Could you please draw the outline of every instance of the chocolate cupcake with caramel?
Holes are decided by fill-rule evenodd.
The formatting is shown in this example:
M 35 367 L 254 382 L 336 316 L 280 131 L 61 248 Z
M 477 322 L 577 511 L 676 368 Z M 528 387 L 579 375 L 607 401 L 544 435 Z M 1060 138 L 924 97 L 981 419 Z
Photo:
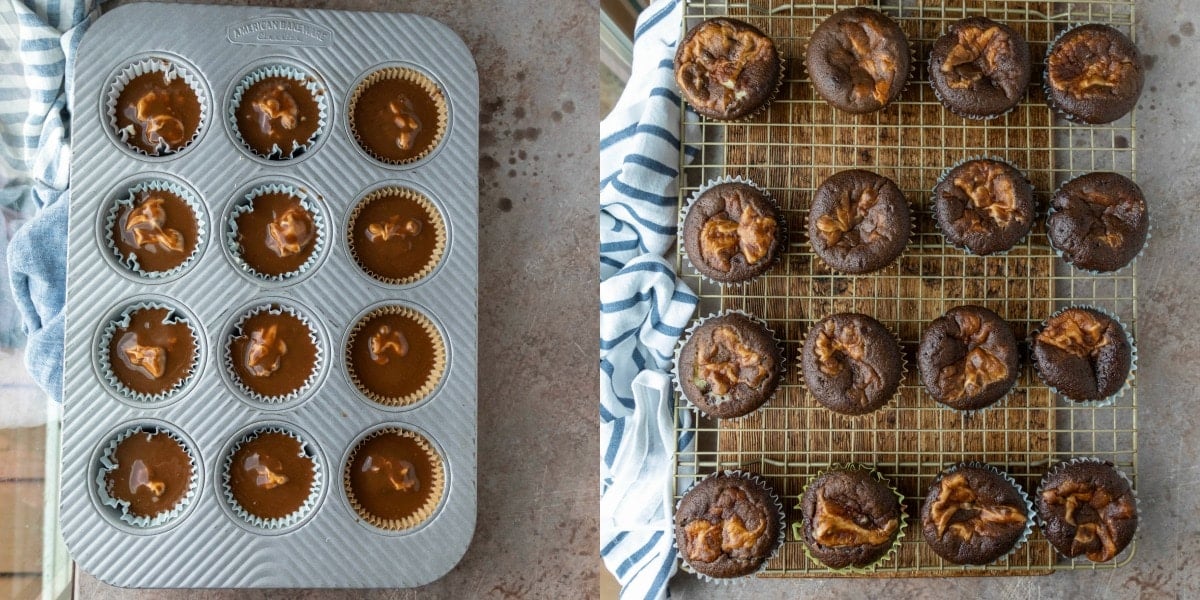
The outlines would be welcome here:
M 766 272 L 782 253 L 786 245 L 786 223 L 775 203 L 766 192 L 753 184 L 742 180 L 725 178 L 722 183 L 712 182 L 698 193 L 688 206 L 682 224 L 685 256 L 695 269 L 710 280 L 724 284 L 744 283 Z
M 1144 248 L 1149 238 L 1149 209 L 1140 187 L 1120 174 L 1108 172 L 1096 172 L 1077 177 L 1063 184 L 1052 197 L 1050 214 L 1047 218 L 1047 233 L 1051 246 L 1069 263 L 1077 268 L 1096 273 L 1117 271 L 1132 262 Z
M 829 569 L 869 570 L 893 556 L 903 535 L 907 519 L 902 503 L 902 497 L 881 474 L 865 466 L 853 465 L 834 465 L 809 480 L 801 494 L 798 508 L 802 511 L 801 537 L 807 556 Z
M 1088 24 L 1066 30 L 1052 43 L 1047 53 L 1044 83 L 1048 106 L 1069 120 L 1086 124 L 1106 124 L 1123 117 L 1134 109 L 1140 96 L 1144 81 L 1144 70 L 1138 50 L 1129 38 L 1113 27 L 1102 24 Z
M 783 508 L 771 487 L 756 475 L 741 471 L 728 471 L 711 474 L 692 486 L 681 498 L 675 512 L 675 545 L 686 565 L 704 578 L 724 580 L 750 575 L 762 570 L 783 544 L 785 519 Z
M 691 28 L 679 43 L 674 59 L 675 80 L 683 97 L 696 112 L 712 119 L 730 121 L 748 117 L 768 105 L 782 82 L 783 72 L 782 58 L 772 39 L 751 24 L 733 18 L 721 17 L 706 20 Z
M 800 360 L 806 386 L 815 399 L 822 405 L 835 412 L 851 416 L 868 414 L 886 405 L 898 392 L 904 370 L 903 352 L 898 340 L 882 323 L 867 315 L 855 313 L 842 313 L 829 316 L 814 324 L 806 336 Z
M 1000 561 L 1021 546 L 1027 538 L 1033 526 L 1032 505 L 1025 493 L 1016 482 L 995 468 L 979 463 L 962 463 L 942 472 L 930 487 L 921 510 L 921 528 L 925 539 L 935 553 L 947 561 L 958 565 L 986 565 Z
M 1041 379 L 1057 393 L 1076 403 L 1108 404 L 1114 401 L 1123 391 L 1131 379 L 1136 359 L 1135 349 L 1121 324 L 1115 317 L 1092 307 L 1071 307 L 1059 311 L 1046 320 L 1031 337 L 1032 353 L 1035 369 Z
M 1012 111 L 1024 96 L 1031 77 L 1030 54 L 1028 44 L 1022 35 L 1007 25 L 982 17 L 970 17 L 951 24 L 946 33 L 935 42 L 929 58 L 929 71 L 930 83 L 940 102 L 953 113 L 965 118 L 979 120 L 991 119 Z
M 834 271 L 855 275 L 869 273 L 887 267 L 901 255 L 907 245 L 913 226 L 909 204 L 900 189 L 891 179 L 866 170 L 850 170 L 837 173 L 824 180 L 815 192 L 807 222 L 809 241 L 814 252 Z
M 1069 558 L 1084 556 L 1091 561 L 1100 563 L 1112 561 L 1132 542 L 1138 526 L 1139 516 L 1136 494 L 1126 476 L 1111 463 L 1095 458 L 1078 458 L 1055 465 L 1042 480 L 1036 494 L 1035 503 L 1045 536 L 1060 554 Z
M 749 414 L 763 405 L 773 396 L 783 376 L 783 352 L 773 333 L 762 323 L 742 313 L 728 311 L 704 318 L 691 328 L 676 353 L 675 370 L 676 381 L 684 397 L 704 414 L 721 419 L 737 418 Z
M 882 109 L 900 96 L 909 78 L 911 67 L 911 51 L 906 36 L 897 23 L 878 11 L 863 7 L 854 7 L 837 12 L 823 21 L 811 35 L 806 52 L 806 66 L 814 89 L 820 97 L 839 110 L 856 114 L 868 113 Z
M 955 410 L 968 411 L 981 409 L 992 405 L 1008 393 L 1016 382 L 1018 375 L 1018 352 L 1016 340 L 1008 323 L 991 310 L 978 306 L 960 306 L 951 309 L 928 325 L 922 334 L 918 357 L 919 368 L 926 391 L 937 402 Z
M 984 256 L 1008 251 L 1029 233 L 1033 225 L 1035 213 L 1032 187 L 1022 173 L 1007 163 L 994 159 L 974 159 L 959 164 L 944 174 L 933 191 L 933 210 L 938 226 L 950 244 L 960 248 L 965 248 L 974 254 Z

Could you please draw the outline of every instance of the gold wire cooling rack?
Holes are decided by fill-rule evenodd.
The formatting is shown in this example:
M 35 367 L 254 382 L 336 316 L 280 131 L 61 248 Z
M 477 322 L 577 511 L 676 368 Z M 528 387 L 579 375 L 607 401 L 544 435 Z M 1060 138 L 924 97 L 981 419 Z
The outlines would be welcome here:
M 807 478 L 833 463 L 857 462 L 876 466 L 905 496 L 910 523 L 897 556 L 876 569 L 874 576 L 1030 575 L 1065 569 L 1115 568 L 1130 561 L 1133 548 L 1106 565 L 1060 558 L 1036 528 L 1025 547 L 998 564 L 985 567 L 961 567 L 943 561 L 926 546 L 918 527 L 921 501 L 939 470 L 962 460 L 982 460 L 1004 469 L 1031 494 L 1051 464 L 1071 457 L 1094 456 L 1113 462 L 1137 482 L 1136 384 L 1113 405 L 1100 408 L 1074 406 L 1053 396 L 1034 374 L 1022 341 L 1022 373 L 1014 392 L 997 406 L 968 417 L 941 407 L 926 395 L 915 370 L 915 352 L 923 326 L 957 304 L 981 304 L 1005 317 L 1021 341 L 1058 307 L 1090 304 L 1116 313 L 1136 338 L 1137 319 L 1135 266 L 1111 275 L 1095 276 L 1075 270 L 1055 256 L 1045 236 L 1044 214 L 1053 190 L 1072 176 L 1102 169 L 1135 176 L 1135 123 L 1132 115 L 1108 126 L 1076 126 L 1050 114 L 1041 87 L 1042 58 L 1054 36 L 1073 23 L 1109 23 L 1134 37 L 1134 0 L 1083 0 L 1074 2 L 889 0 L 792 3 L 771 0 L 737 3 L 688 0 L 684 29 L 708 17 L 730 15 L 756 24 L 774 39 L 788 59 L 785 84 L 767 112 L 744 123 L 700 122 L 698 135 L 684 136 L 682 153 L 680 203 L 708 180 L 725 175 L 742 175 L 769 189 L 786 212 L 791 239 L 786 257 L 763 277 L 743 287 L 721 287 L 703 280 L 678 256 L 678 272 L 701 297 L 698 318 L 724 308 L 741 309 L 766 320 L 785 345 L 789 368 L 782 388 L 768 405 L 743 419 L 726 423 L 699 418 L 681 397 L 674 402 L 677 435 L 696 438 L 696 452 L 678 455 L 674 489 L 677 500 L 694 477 L 733 467 L 754 470 L 769 480 L 785 504 L 789 525 L 801 520 L 796 500 Z M 917 229 L 900 261 L 881 272 L 857 277 L 834 275 L 809 250 L 803 228 L 813 190 L 828 175 L 849 168 L 867 168 L 894 179 L 917 210 Z M 866 4 L 898 20 L 914 49 L 916 69 L 901 99 L 879 112 L 857 117 L 832 109 L 814 93 L 801 66 L 808 36 L 823 19 L 840 9 Z M 849 418 L 829 412 L 805 394 L 794 361 L 807 328 L 824 315 L 854 310 L 875 316 L 900 334 L 910 363 L 898 400 L 867 417 Z M 982 14 L 1022 31 L 1032 47 L 1034 77 L 1026 101 L 1008 115 L 989 122 L 965 121 L 942 108 L 928 84 L 925 65 L 932 43 L 955 19 Z M 1040 217 L 1030 237 L 1004 256 L 975 257 L 946 245 L 929 213 L 930 193 L 941 172 L 963 159 L 981 155 L 999 156 L 1019 166 L 1033 182 Z M 810 561 L 789 526 L 785 545 L 761 575 L 771 577 L 841 576 Z

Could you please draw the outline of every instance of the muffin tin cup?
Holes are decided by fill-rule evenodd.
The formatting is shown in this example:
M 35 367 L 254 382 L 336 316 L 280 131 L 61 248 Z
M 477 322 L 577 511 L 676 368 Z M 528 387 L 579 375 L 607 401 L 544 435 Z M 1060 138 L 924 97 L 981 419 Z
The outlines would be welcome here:
M 104 109 L 110 131 L 120 143 L 121 147 L 140 156 L 155 158 L 176 155 L 193 147 L 208 125 L 210 100 L 201 81 L 190 67 L 173 58 L 153 57 L 142 59 L 127 65 L 116 73 L 115 77 L 109 84 L 104 100 Z M 178 77 L 182 79 L 195 94 L 199 105 L 199 119 L 195 132 L 180 148 L 172 148 L 161 138 L 156 152 L 151 154 L 127 141 L 135 133 L 128 128 L 119 128 L 117 122 L 117 105 L 121 94 L 129 83 L 137 77 L 149 73 L 162 73 L 168 81 Z
M 966 461 L 951 466 L 938 474 L 932 485 L 935 485 L 945 477 L 952 474 L 962 468 L 971 467 L 987 470 L 1001 477 L 1016 489 L 1025 506 L 1027 519 L 1022 533 L 1011 549 L 993 561 L 982 566 L 1001 565 L 1025 545 L 1033 530 L 1037 515 L 1032 501 L 1022 486 L 1017 483 L 1014 479 L 1005 472 L 994 466 L 986 463 L 975 461 Z M 963 565 L 967 566 L 980 566 L 982 565 Z
M 808 336 L 821 320 L 819 319 L 811 325 L 799 343 L 799 355 L 796 359 L 796 367 L 799 375 L 798 380 L 803 394 L 807 397 L 811 397 L 814 404 L 828 411 L 832 414 L 857 424 L 863 420 L 874 416 L 894 405 L 901 398 L 904 381 L 908 375 L 908 367 L 907 354 L 904 350 L 902 342 L 899 336 L 891 326 L 876 319 L 887 331 L 896 344 L 900 354 L 901 362 L 901 370 L 896 392 L 883 404 L 870 412 L 854 415 L 837 412 L 827 407 L 817 399 L 809 387 L 803 371 L 803 350 L 807 343 Z M 873 315 L 867 315 L 874 319 Z
M 448 231 L 441 211 L 433 201 L 420 191 L 399 184 L 386 186 L 370 191 L 359 199 L 352 210 L 346 224 L 345 232 L 348 251 L 357 266 L 367 275 L 375 280 L 388 285 L 399 286 L 415 284 L 429 278 L 444 260 L 448 244 Z M 397 278 L 385 276 L 374 272 L 365 265 L 359 256 L 354 240 L 354 230 L 358 218 L 367 205 L 374 201 L 392 195 L 398 195 L 415 202 L 436 218 L 429 223 L 435 227 L 436 242 L 430 260 L 417 272 L 409 276 Z
M 417 308 L 401 304 L 387 304 L 375 308 L 357 317 L 350 327 L 344 346 L 345 352 L 345 366 L 351 383 L 365 398 L 385 408 L 402 408 L 412 406 L 422 402 L 434 394 L 441 384 L 447 371 L 449 359 L 445 336 L 432 318 Z M 355 369 L 349 351 L 363 326 L 369 319 L 378 315 L 397 315 L 411 319 L 419 323 L 424 331 L 429 335 L 434 345 L 434 365 L 424 385 L 413 393 L 399 397 L 388 397 L 368 388 Z
M 99 461 L 99 468 L 94 483 L 96 487 L 97 497 L 101 505 L 119 511 L 118 518 L 123 522 L 134 528 L 148 530 L 171 524 L 187 512 L 199 493 L 200 467 L 195 448 L 171 429 L 151 424 L 130 427 L 124 430 L 104 445 Z M 165 434 L 182 447 L 189 458 L 191 471 L 186 494 L 171 509 L 152 516 L 137 515 L 130 512 L 130 503 L 113 497 L 109 494 L 106 475 L 117 468 L 115 453 L 118 446 L 127 439 L 139 434 Z
M 102 238 L 105 246 L 115 259 L 118 264 L 139 277 L 151 280 L 159 280 L 171 278 L 185 271 L 195 264 L 198 257 L 204 250 L 208 235 L 206 213 L 199 199 L 193 191 L 172 180 L 163 178 L 153 178 L 136 183 L 129 188 L 123 197 L 117 197 L 112 203 L 103 222 L 104 229 Z M 120 210 L 125 207 L 131 207 L 136 200 L 137 195 L 149 191 L 168 192 L 180 198 L 191 209 L 196 222 L 196 239 L 193 249 L 178 266 L 164 271 L 148 271 L 140 267 L 136 253 L 124 256 L 112 237 L 111 232 L 116 223 Z
M 1047 473 L 1040 481 L 1035 492 L 1035 498 L 1041 498 L 1046 482 L 1054 475 L 1070 465 L 1088 463 L 1096 463 L 1104 465 L 1112 465 L 1113 470 L 1125 481 L 1129 488 L 1134 501 L 1135 511 L 1139 525 L 1144 522 L 1140 502 L 1137 491 L 1128 475 L 1110 461 L 1095 456 L 1091 457 L 1077 457 L 1060 462 L 1052 466 Z M 1134 546 L 1134 542 L 1139 538 L 1141 531 L 1140 526 L 1135 532 L 1128 545 L 1108 562 L 1114 562 L 1120 555 L 1124 554 Z M 1039 526 L 1045 533 L 1048 523 L 1035 511 Z M 1086 560 L 1091 563 L 1084 553 L 1077 557 L 1063 557 L 1069 560 Z M 1062 556 L 1056 547 L 1050 544 L 1056 554 Z
M 192 321 L 190 315 L 173 305 L 156 301 L 145 301 L 135 303 L 125 307 L 114 318 L 110 318 L 104 325 L 95 348 L 95 361 L 101 378 L 108 388 L 124 400 L 139 404 L 157 404 L 179 396 L 192 384 L 203 362 L 202 357 L 205 343 L 205 339 L 197 324 Z M 111 366 L 109 349 L 117 330 L 129 326 L 133 315 L 142 310 L 161 310 L 168 311 L 164 323 L 173 324 L 181 323 L 187 325 L 192 335 L 194 348 L 189 373 L 165 391 L 153 394 L 135 391 L 122 382 Z
M 726 309 L 697 320 L 690 326 L 686 330 L 677 343 L 674 353 L 672 372 L 674 388 L 679 397 L 684 399 L 691 408 L 701 415 L 727 423 L 735 423 L 740 422 L 757 413 L 772 402 L 783 384 L 788 371 L 787 360 L 783 342 L 779 340 L 774 330 L 763 320 L 744 311 L 733 309 Z M 731 314 L 739 314 L 761 325 L 770 332 L 775 345 L 779 351 L 780 360 L 777 369 L 779 373 L 779 380 L 774 391 L 755 409 L 745 414 L 736 417 L 724 418 L 709 415 L 701 408 L 690 400 L 684 392 L 681 383 L 681 373 L 679 372 L 680 358 L 683 349 L 692 336 L 693 332 L 710 319 L 725 316 Z
M 223 347 L 222 364 L 230 380 L 240 393 L 254 402 L 266 405 L 277 405 L 291 402 L 307 395 L 319 379 L 325 367 L 325 350 L 317 327 L 305 313 L 289 305 L 273 302 L 266 302 L 251 308 L 240 315 L 226 334 Z M 312 371 L 299 387 L 285 394 L 274 396 L 267 396 L 254 390 L 235 372 L 232 345 L 234 339 L 246 334 L 242 328 L 249 319 L 260 314 L 281 315 L 290 315 L 305 325 L 309 332 L 309 338 L 316 350 Z
M 360 437 L 351 447 L 344 461 L 342 472 L 342 480 L 345 497 L 355 515 L 364 522 L 378 529 L 394 533 L 404 533 L 419 527 L 432 519 L 445 498 L 447 488 L 448 470 L 443 457 L 423 434 L 399 426 L 389 426 L 376 429 Z M 358 451 L 364 442 L 385 434 L 394 434 L 414 440 L 427 454 L 434 469 L 431 485 L 437 491 L 430 494 L 430 499 L 413 514 L 401 519 L 386 519 L 373 514 L 360 504 L 352 490 L 350 470 Z
M 868 565 L 863 567 L 850 566 L 839 569 L 834 569 L 826 566 L 813 555 L 803 536 L 803 520 L 797 521 L 792 524 L 792 534 L 795 539 L 800 541 L 805 555 L 812 563 L 836 573 L 843 573 L 866 574 L 874 573 L 879 566 L 895 557 L 898 552 L 908 524 L 908 516 L 904 506 L 904 495 L 885 477 L 872 467 L 859 463 L 835 463 L 826 468 L 820 470 L 807 480 L 800 494 L 797 498 L 797 505 L 793 508 L 801 508 L 801 500 L 808 489 L 819 478 L 827 473 L 835 471 L 854 471 L 859 470 L 868 472 L 874 479 L 885 484 L 896 497 L 900 510 L 899 523 L 890 547 L 883 555 Z
M 315 194 L 309 190 L 305 190 L 288 183 L 281 182 L 256 185 L 235 202 L 225 222 L 225 245 L 231 259 L 238 270 L 253 278 L 272 283 L 290 282 L 304 277 L 314 269 L 325 253 L 329 234 L 326 222 L 327 217 L 315 199 Z M 300 206 L 311 215 L 316 234 L 312 250 L 306 261 L 293 271 L 274 275 L 260 272 L 250 265 L 243 256 L 239 236 L 238 217 L 253 212 L 255 199 L 266 194 L 284 194 L 297 198 Z
M 766 570 L 770 562 L 776 558 L 786 541 L 787 525 L 786 515 L 782 502 L 771 486 L 756 473 L 739 469 L 716 471 L 715 472 L 693 482 L 676 503 L 672 515 L 672 521 L 677 513 L 683 497 L 701 482 L 719 476 L 734 477 L 743 479 L 751 482 L 767 493 L 777 510 L 779 526 L 775 546 L 755 571 L 746 575 L 735 577 L 713 577 L 694 570 L 683 555 L 682 550 L 678 548 L 678 541 L 672 529 L 671 536 L 672 546 L 679 558 L 682 570 L 694 575 L 703 581 L 720 585 L 727 585 L 745 582 L 748 578 L 756 576 Z
M 1142 256 L 1149 243 L 1153 233 L 1153 219 L 1147 210 L 1147 229 L 1146 238 L 1138 252 L 1129 262 L 1117 269 L 1110 271 L 1099 271 L 1084 268 L 1076 265 L 1064 256 L 1064 251 L 1055 246 L 1052 240 L 1048 240 L 1049 245 L 1057 257 L 1065 264 L 1078 271 L 1094 276 L 1107 276 L 1117 274 L 1135 264 Z M 1089 174 L 1085 173 L 1070 178 L 1057 188 L 1053 195 L 1056 196 L 1059 190 L 1076 179 Z M 1050 217 L 1057 212 L 1051 200 L 1050 206 L 1047 211 L 1046 222 L 1048 227 Z
M 439 85 L 432 78 L 418 70 L 404 66 L 385 66 L 369 73 L 355 84 L 346 103 L 347 127 L 352 138 L 356 143 L 359 149 L 378 162 L 393 167 L 410 165 L 421 161 L 435 152 L 445 141 L 450 121 L 448 99 Z M 438 119 L 435 126 L 436 130 L 433 140 L 423 152 L 403 160 L 394 160 L 386 158 L 371 150 L 360 138 L 354 115 L 355 108 L 363 92 L 371 85 L 387 79 L 399 79 L 414 83 L 426 91 L 434 101 L 438 109 Z
M 303 450 L 310 443 L 289 427 L 282 425 L 265 425 L 254 429 L 239 437 L 226 452 L 221 466 L 220 492 L 229 509 L 244 523 L 253 527 L 266 530 L 283 530 L 288 529 L 306 520 L 318 506 L 324 485 L 324 476 L 321 464 L 314 450 L 310 456 L 313 466 L 313 479 L 309 494 L 295 511 L 285 517 L 277 518 L 265 518 L 252 514 L 236 499 L 230 486 L 233 458 L 242 445 L 251 441 L 266 433 L 273 433 L 285 435 L 297 441 Z
M 904 249 L 892 261 L 876 270 L 860 273 L 850 273 L 837 269 L 824 260 L 816 251 L 811 238 L 808 234 L 808 224 L 812 216 L 811 210 L 805 218 L 804 230 L 806 234 L 804 243 L 807 254 L 811 254 L 819 263 L 827 268 L 833 276 L 856 277 L 875 275 L 891 268 L 899 262 L 917 234 L 917 216 L 915 208 L 901 190 L 901 194 L 909 208 L 910 216 L 910 225 L 909 234 Z M 889 177 L 890 181 L 896 182 Z
M 316 145 L 318 141 L 327 135 L 331 111 L 329 98 L 322 84 L 312 75 L 299 67 L 282 63 L 277 63 L 256 68 L 244 77 L 233 90 L 226 112 L 226 117 L 229 130 L 235 141 L 241 148 L 255 156 L 273 161 L 286 161 L 291 160 L 311 151 Z M 294 142 L 292 148 L 284 149 L 275 144 L 269 152 L 265 154 L 254 148 L 243 137 L 239 127 L 237 111 L 246 91 L 255 84 L 267 78 L 284 78 L 299 82 L 312 96 L 318 110 L 318 125 L 311 137 L 304 143 Z
M 1050 392 L 1066 401 L 1071 406 L 1097 408 L 1114 405 L 1132 386 L 1137 368 L 1138 351 L 1131 333 L 1122 321 L 1112 312 L 1106 309 L 1091 305 L 1074 305 L 1058 309 L 1043 321 L 1029 336 L 1031 345 L 1034 338 L 1042 332 L 1047 322 L 1072 308 L 1094 310 L 1103 314 L 1116 322 L 1124 334 L 1131 351 L 1130 368 L 1122 387 L 1115 393 L 1102 399 L 1081 401 L 1072 399 L 1047 382 L 1038 368 L 1036 361 L 1031 361 L 1039 380 L 1046 385 Z
M 1036 198 L 1032 198 L 1032 210 L 1030 228 L 1025 234 L 1016 240 L 1010 248 L 982 255 L 976 253 L 964 245 L 952 243 L 942 228 L 938 216 L 936 187 L 940 185 L 953 170 L 969 162 L 980 160 L 987 160 L 1002 163 L 1014 169 L 1030 187 L 1032 192 L 1036 192 L 1027 176 L 1025 171 L 1010 161 L 995 155 L 983 155 L 979 154 L 969 156 L 960 160 L 942 172 L 931 189 L 930 209 L 934 224 L 946 244 L 973 256 L 985 258 L 1003 257 L 1029 239 L 1037 220 L 1037 203 Z
M 685 261 L 691 270 L 706 281 L 714 285 L 741 289 L 745 285 L 759 280 L 776 266 L 787 252 L 788 246 L 788 230 L 786 214 L 769 191 L 750 180 L 739 175 L 734 176 L 724 175 L 718 178 L 710 180 L 689 196 L 678 218 L 679 227 L 682 228 L 687 216 L 695 202 L 705 193 L 714 187 L 728 183 L 737 183 L 747 185 L 759 191 L 778 214 L 776 235 L 778 248 L 772 261 L 761 273 L 745 280 L 734 282 L 722 282 L 713 279 L 696 268 L 689 255 L 685 246 L 681 246 L 681 253 Z

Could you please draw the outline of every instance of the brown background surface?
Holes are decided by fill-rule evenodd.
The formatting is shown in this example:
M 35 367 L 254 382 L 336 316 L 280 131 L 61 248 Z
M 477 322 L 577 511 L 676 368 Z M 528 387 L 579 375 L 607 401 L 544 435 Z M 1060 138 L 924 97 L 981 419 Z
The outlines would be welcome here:
M 480 140 L 479 426 L 478 523 L 471 547 L 459 565 L 439 582 L 414 590 L 344 591 L 135 591 L 110 587 L 83 573 L 77 573 L 77 595 L 81 598 L 485 598 L 590 598 L 597 594 L 598 453 L 596 280 L 597 98 L 595 70 L 596 6 L 584 0 L 544 2 L 532 0 L 430 2 L 370 0 L 248 2 L 238 0 L 219 3 L 423 13 L 449 25 L 471 48 L 480 74 L 481 125 Z

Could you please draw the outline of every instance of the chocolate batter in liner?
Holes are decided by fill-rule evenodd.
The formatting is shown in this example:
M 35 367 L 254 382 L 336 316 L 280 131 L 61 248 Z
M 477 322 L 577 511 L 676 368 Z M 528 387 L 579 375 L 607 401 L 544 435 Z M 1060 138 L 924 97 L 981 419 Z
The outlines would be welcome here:
M 277 404 L 292 401 L 306 394 L 318 378 L 324 363 L 324 351 L 317 331 L 310 318 L 296 308 L 274 303 L 267 303 L 253 308 L 243 314 L 234 325 L 226 338 L 223 361 L 231 380 L 238 389 L 253 401 L 270 404 Z
M 207 218 L 201 202 L 191 190 L 175 182 L 163 179 L 140 181 L 129 188 L 126 195 L 115 199 L 111 204 L 104 221 L 105 243 L 121 266 L 142 277 L 153 280 L 164 279 L 184 271 L 193 265 L 207 242 Z M 129 224 L 130 216 L 137 218 L 138 224 Z M 138 236 L 143 236 L 143 242 L 138 245 Z M 154 200 L 153 207 L 145 204 Z
M 143 529 L 159 527 L 177 520 L 184 514 L 199 492 L 200 463 L 192 447 L 180 436 L 171 430 L 155 425 L 144 425 L 128 428 L 107 442 L 100 457 L 95 483 L 101 505 L 120 511 L 117 518 L 133 527 Z
M 320 462 L 312 444 L 287 427 L 271 425 L 257 428 L 242 436 L 229 450 L 224 459 L 221 482 L 221 489 L 227 503 L 237 516 L 247 523 L 259 528 L 275 530 L 288 528 L 304 520 L 316 508 L 324 478 Z
M 449 124 L 448 102 L 441 88 L 429 77 L 413 69 L 402 67 L 385 67 L 369 74 L 355 87 L 348 100 L 348 128 L 353 138 L 366 153 L 381 162 L 392 165 L 404 165 L 418 161 L 429 155 L 443 140 Z
M 308 273 L 320 260 L 327 244 L 326 217 L 311 191 L 284 183 L 271 183 L 257 186 L 245 194 L 232 208 L 226 221 L 226 243 L 236 267 L 260 279 L 276 283 L 295 279 Z M 256 224 L 255 231 L 243 231 L 243 221 Z M 298 215 L 290 215 L 289 208 L 298 208 L 303 211 Z M 255 214 L 260 207 L 265 211 L 259 215 Z
M 412 529 L 427 521 L 437 508 L 445 494 L 446 484 L 446 469 L 443 458 L 423 435 L 401 427 L 385 427 L 368 434 L 356 444 L 347 457 L 343 471 L 343 484 L 347 499 L 353 511 L 366 522 L 378 528 L 391 531 L 403 531 Z
M 283 161 L 296 158 L 313 149 L 320 138 L 324 136 L 329 119 L 329 98 L 321 82 L 305 69 L 292 65 L 276 64 L 258 68 L 244 77 L 231 95 L 226 118 L 235 139 L 247 151 L 266 159 Z
M 390 186 L 370 192 L 356 204 L 349 217 L 346 235 L 351 256 L 363 271 L 376 280 L 392 285 L 405 285 L 415 283 L 428 277 L 440 263 L 445 254 L 448 241 L 447 229 L 441 212 L 429 198 L 413 189 L 395 186 Z
M 193 146 L 206 126 L 208 117 L 208 96 L 200 79 L 185 66 L 166 58 L 149 58 L 130 64 L 121 70 L 110 84 L 105 100 L 105 109 L 110 128 L 126 148 L 140 155 L 155 157 L 174 154 Z
M 430 396 L 440 383 L 445 373 L 447 364 L 445 341 L 440 331 L 429 317 L 416 309 L 401 305 L 388 305 L 371 311 L 357 321 L 351 329 L 346 342 L 345 357 L 347 371 L 351 381 L 364 396 L 381 405 L 393 407 L 412 405 Z
M 106 323 L 99 340 L 97 359 L 101 379 L 122 397 L 141 403 L 154 403 L 163 401 L 177 395 L 192 382 L 199 367 L 203 340 L 197 324 L 193 323 L 186 314 L 172 306 L 156 302 L 140 302 L 127 307 L 117 316 Z

